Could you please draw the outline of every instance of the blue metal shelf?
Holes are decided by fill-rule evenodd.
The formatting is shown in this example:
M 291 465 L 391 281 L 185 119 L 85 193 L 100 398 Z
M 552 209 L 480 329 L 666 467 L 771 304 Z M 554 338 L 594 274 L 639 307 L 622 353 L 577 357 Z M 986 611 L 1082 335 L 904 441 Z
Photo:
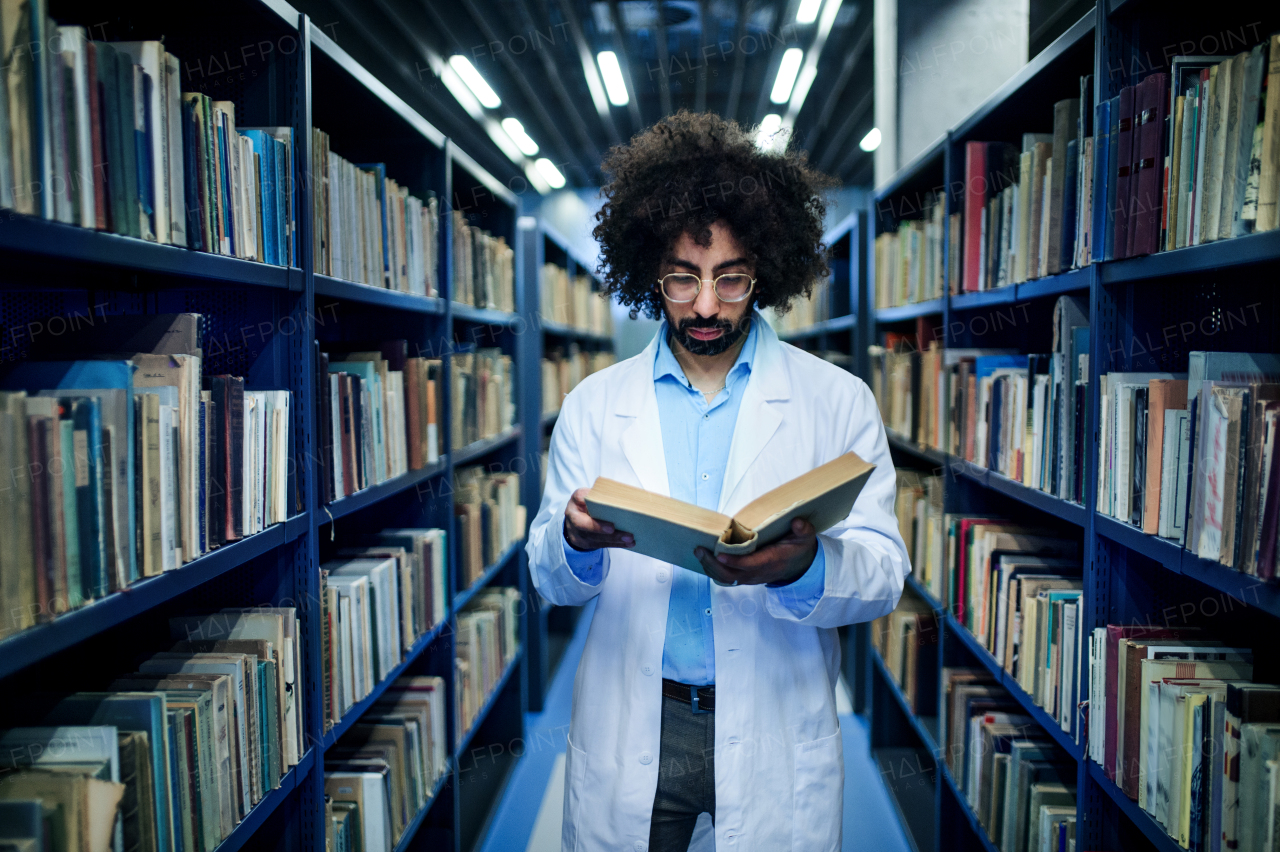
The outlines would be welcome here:
M 986 852 L 1001 852 L 989 838 L 963 792 L 959 788 L 945 763 L 939 760 L 938 766 L 948 787 L 955 798 L 968 823 Z
M 447 456 L 442 456 L 438 461 L 418 470 L 411 471 L 327 504 L 320 511 L 317 520 L 322 525 L 364 508 L 388 497 L 414 487 L 425 481 L 446 471 L 448 463 Z
M 913 455 L 938 467 L 943 467 L 948 464 L 949 458 L 948 454 L 919 444 L 906 438 L 895 432 L 886 428 L 886 436 L 891 447 Z
M 393 852 L 406 852 L 414 839 L 416 832 L 435 803 L 439 793 L 443 786 L 452 775 L 454 762 L 451 755 L 446 761 L 444 770 L 434 783 L 427 800 L 410 821 L 394 848 Z
M 214 852 L 236 852 L 245 846 L 252 839 L 254 834 L 280 805 L 286 800 L 308 775 L 316 761 L 316 749 L 312 748 L 304 754 L 298 764 L 291 768 L 281 779 L 280 786 L 269 792 L 247 813 L 245 817 L 219 845 L 215 847 Z
M 316 295 L 330 297 L 403 311 L 443 316 L 445 312 L 445 304 L 442 298 L 418 295 L 352 282 L 337 278 L 316 274 L 314 278 Z
M 1125 546 L 1159 563 L 1171 571 L 1181 572 L 1182 547 L 1176 542 L 1147 534 L 1140 529 L 1099 512 L 1095 512 L 1094 524 L 1096 532 L 1101 536 Z
M 947 137 L 945 134 L 936 140 L 911 161 L 898 170 L 891 179 L 874 192 L 877 201 L 891 196 L 899 191 L 907 184 L 921 177 L 932 168 L 938 168 L 938 184 L 942 183 L 942 171 L 947 145 Z
M 450 308 L 454 319 L 475 324 L 492 325 L 507 327 L 514 326 L 524 320 L 519 313 L 473 307 L 457 302 L 452 302 Z
M 872 648 L 870 653 L 875 667 L 905 716 L 924 747 L 936 758 L 941 753 L 934 735 L 923 722 L 921 718 L 911 711 L 909 703 L 906 697 L 888 669 L 886 664 L 877 649 Z M 934 716 L 935 725 L 937 720 Z
M 522 429 L 521 425 L 516 425 L 495 436 L 471 443 L 453 452 L 453 466 L 457 467 L 480 458 L 502 447 L 508 443 L 515 440 L 521 435 Z
M 1008 285 L 1002 287 L 981 291 L 954 294 L 949 297 L 949 305 L 952 310 L 966 310 L 996 305 L 1010 304 L 1016 301 L 1017 285 Z
M 897 322 L 935 314 L 941 314 L 944 309 L 944 297 L 930 300 L 893 307 L 876 309 L 875 318 L 877 323 Z
M 1280 261 L 1280 229 L 1272 231 L 1162 252 L 1142 257 L 1105 262 L 1101 266 L 1101 279 L 1104 284 L 1141 281 L 1191 273 L 1235 269 L 1248 265 Z
M 562 323 L 545 320 L 540 317 L 538 323 L 539 327 L 544 333 L 583 342 L 606 343 L 612 343 L 612 335 L 597 333 L 581 329 Z
M 1087 761 L 1089 777 L 1106 793 L 1125 815 L 1146 837 L 1154 846 L 1157 852 L 1186 852 L 1183 848 L 1148 814 L 1134 801 L 1130 799 L 1110 780 L 1106 776 L 1104 770 L 1092 761 Z
M 459 591 L 453 602 L 452 611 L 456 613 L 461 611 L 479 591 L 487 586 L 509 561 L 525 545 L 523 537 L 507 548 L 492 565 L 488 566 L 479 578 L 469 588 Z
M 850 330 L 855 326 L 857 318 L 851 314 L 815 323 L 807 328 L 786 332 L 778 335 L 781 340 L 789 341 L 819 336 L 823 334 Z
M 298 537 L 306 528 L 305 524 L 275 524 L 260 533 L 220 547 L 179 568 L 137 581 L 128 587 L 10 637 L 0 643 L 0 678 L 4 678 L 166 602 Z
M 446 611 L 446 618 L 440 623 L 432 627 L 429 632 L 417 640 L 398 665 L 383 679 L 376 684 L 370 694 L 350 707 L 339 722 L 335 723 L 331 729 L 325 733 L 321 746 L 322 750 L 326 751 L 335 745 L 342 735 L 366 713 L 382 696 L 388 687 L 410 667 L 417 659 L 441 634 L 449 621 L 450 614 Z
M 911 589 L 923 600 L 931 607 L 935 614 L 941 614 L 943 610 L 942 604 L 933 596 L 931 592 L 927 589 L 915 578 L 914 574 L 908 574 L 905 580 L 905 585 Z
M 1016 302 L 1023 302 L 1038 298 L 1062 295 L 1068 293 L 1088 290 L 1090 285 L 1091 271 L 1088 266 L 1059 274 L 1017 284 Z
M 495 684 L 491 692 L 486 698 L 484 705 L 477 714 L 470 728 L 459 741 L 455 753 L 460 754 L 465 751 L 475 734 L 481 726 L 492 709 L 497 699 L 507 684 L 512 674 L 519 666 L 524 656 L 524 648 L 520 647 Z

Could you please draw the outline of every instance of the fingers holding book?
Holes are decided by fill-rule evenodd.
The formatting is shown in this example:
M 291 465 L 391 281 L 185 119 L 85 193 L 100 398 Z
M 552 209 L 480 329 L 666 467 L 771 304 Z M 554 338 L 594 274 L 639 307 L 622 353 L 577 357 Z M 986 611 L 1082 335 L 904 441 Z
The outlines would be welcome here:
M 729 585 L 735 583 L 743 585 L 770 583 L 787 585 L 804 575 L 814 560 L 818 546 L 815 526 L 802 518 L 793 518 L 788 534 L 770 544 L 744 555 L 715 554 L 703 547 L 696 548 L 695 553 L 708 576 L 722 584 Z
M 633 534 L 623 531 L 616 531 L 612 523 L 594 520 L 588 512 L 585 497 L 590 488 L 580 488 L 574 492 L 566 506 L 564 532 L 565 538 L 571 546 L 580 551 L 594 550 L 604 547 L 634 547 L 634 540 Z

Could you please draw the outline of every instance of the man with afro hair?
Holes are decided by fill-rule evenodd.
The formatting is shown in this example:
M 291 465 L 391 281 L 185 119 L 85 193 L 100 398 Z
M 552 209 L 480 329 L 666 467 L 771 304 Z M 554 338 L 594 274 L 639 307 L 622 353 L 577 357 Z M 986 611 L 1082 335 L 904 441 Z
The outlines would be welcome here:
M 576 678 L 568 744 L 562 842 L 565 852 L 685 852 L 700 814 L 709 813 L 718 850 L 834 852 L 840 848 L 843 789 L 842 746 L 833 690 L 841 667 L 837 627 L 873 619 L 894 610 L 910 566 L 893 512 L 895 472 L 872 393 L 856 376 L 780 341 L 756 308 L 784 312 L 828 272 L 822 229 L 829 179 L 812 168 L 801 151 L 762 151 L 751 130 L 717 116 L 681 111 L 612 150 L 605 161 L 604 205 L 596 216 L 605 290 L 636 314 L 664 320 L 644 352 L 587 378 L 565 398 L 552 436 L 546 489 L 526 547 L 534 584 L 556 606 L 598 601 Z M 850 451 L 877 466 L 847 519 L 826 531 L 794 518 L 789 535 L 744 557 L 696 552 L 705 575 L 638 554 L 632 534 L 591 518 L 584 498 L 597 476 L 607 477 L 730 515 L 764 493 Z

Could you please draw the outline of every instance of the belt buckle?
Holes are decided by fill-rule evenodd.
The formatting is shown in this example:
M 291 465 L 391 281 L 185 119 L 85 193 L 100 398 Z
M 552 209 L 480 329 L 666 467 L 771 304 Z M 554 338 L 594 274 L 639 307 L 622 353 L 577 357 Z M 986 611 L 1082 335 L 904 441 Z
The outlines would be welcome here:
M 699 687 L 691 684 L 690 689 L 692 709 L 692 714 L 708 714 L 713 711 L 700 709 L 699 702 L 698 691 Z

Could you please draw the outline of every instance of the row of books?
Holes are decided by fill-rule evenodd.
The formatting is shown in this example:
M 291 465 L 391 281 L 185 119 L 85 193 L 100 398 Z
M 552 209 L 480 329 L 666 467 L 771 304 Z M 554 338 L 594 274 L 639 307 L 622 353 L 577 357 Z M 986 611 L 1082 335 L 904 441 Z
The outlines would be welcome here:
M 313 127 L 311 173 L 315 176 L 313 221 L 315 272 L 354 282 L 422 296 L 438 296 L 437 275 L 439 247 L 439 201 L 432 191 L 423 201 L 388 176 L 385 163 L 353 164 L 332 151 L 328 134 Z
M 936 711 L 936 688 L 931 688 L 929 681 L 935 677 L 939 636 L 937 620 L 931 606 L 908 587 L 904 591 L 899 603 L 894 611 L 874 621 L 871 627 L 872 642 L 890 676 L 903 694 L 911 713 L 917 715 L 932 716 Z
M 565 268 L 553 263 L 545 263 L 542 270 L 539 294 L 539 312 L 544 320 L 571 326 L 579 330 L 599 335 L 613 335 L 613 324 L 609 301 L 593 290 L 591 277 L 587 275 L 570 276 Z
M 944 548 L 947 542 L 944 507 L 944 479 L 943 475 L 900 467 L 896 469 L 895 512 L 900 533 L 906 546 L 913 575 L 918 583 L 938 601 L 944 600 Z
M 1089 375 L 1088 362 L 1089 333 L 1087 305 L 1075 296 L 1063 296 L 1055 303 L 1051 353 L 1025 355 L 999 349 L 943 348 L 938 340 L 931 340 L 921 352 L 917 335 L 886 334 L 884 346 L 870 346 L 871 385 L 887 428 L 907 439 L 957 456 L 1031 487 L 1080 503 L 1084 489 Z
M 443 446 L 439 426 L 443 404 L 442 360 L 408 356 L 407 340 L 384 341 L 364 349 L 317 352 L 319 427 L 324 437 L 321 458 L 326 503 L 411 471 L 421 469 L 438 460 Z
M 452 441 L 455 451 L 477 441 L 496 436 L 514 427 L 516 418 L 514 365 L 511 357 L 495 347 L 484 347 L 472 352 L 455 352 L 451 358 Z
M 327 727 L 341 720 L 344 714 L 382 682 L 421 638 L 446 618 L 446 533 L 442 529 L 390 529 L 365 537 L 358 546 L 344 548 L 336 554 L 339 558 L 321 565 L 324 638 L 324 702 Z
M 110 315 L 71 338 L 59 338 L 58 348 L 32 353 L 79 360 L 25 360 L 0 377 L 0 460 L 9 472 L 0 491 L 0 585 L 7 608 L 0 635 L 7 635 L 123 589 L 138 579 L 173 570 L 217 547 L 284 521 L 297 507 L 297 495 L 290 483 L 291 393 L 281 390 L 247 390 L 242 376 L 202 376 L 204 318 L 199 314 Z
M 480 580 L 487 567 L 492 566 L 505 551 L 525 535 L 527 510 L 520 500 L 520 474 L 513 472 L 492 472 L 479 464 L 458 468 L 455 472 L 454 512 L 457 519 L 459 540 L 458 553 L 459 565 L 458 578 L 462 588 L 469 588 Z
M 1280 802 L 1280 686 L 1254 682 L 1254 656 L 1252 648 L 1227 646 L 1193 627 L 1111 624 L 1094 630 L 1090 639 L 1089 756 L 1121 790 L 1154 818 L 1184 848 L 1206 850 L 1238 849 L 1253 852 L 1275 848 L 1274 819 Z
M 1063 852 L 1074 847 L 1076 820 L 1076 763 L 1066 756 L 985 669 L 944 667 L 941 672 L 942 699 L 940 725 L 948 769 L 986 834 L 1001 852 Z
M 428 805 L 438 780 L 447 772 L 445 679 L 432 676 L 402 676 L 391 683 L 377 702 L 324 755 L 326 848 L 332 852 L 390 852 L 398 844 L 416 814 Z
M 513 587 L 493 587 L 480 590 L 457 616 L 457 636 L 455 642 L 455 709 L 459 744 L 472 728 L 481 710 L 492 695 L 499 681 L 519 650 L 519 619 L 522 603 L 520 592 Z
M 1280 354 L 1192 351 L 1187 373 L 1109 373 L 1101 377 L 1099 511 L 1155 534 L 1184 544 L 1193 553 L 1264 579 L 1275 578 L 1280 514 L 1280 453 L 1275 453 L 1275 435 L 1280 426 Z
M 809 296 L 795 299 L 786 313 L 780 314 L 773 310 L 766 315 L 777 333 L 784 334 L 804 330 L 820 322 L 824 322 L 834 318 L 833 300 L 835 295 L 833 281 L 829 278 L 814 281 Z
M 106 42 L 89 40 L 85 26 L 59 26 L 48 16 L 46 3 L 28 3 L 4 12 L 2 54 L 9 58 L 0 79 L 0 207 L 51 220 L 209 252 L 282 265 L 297 264 L 292 188 L 293 156 L 290 127 L 237 128 L 235 104 L 181 91 L 181 61 L 157 41 Z
M 49 849 L 63 852 L 182 849 L 211 852 L 300 759 L 306 748 L 301 682 L 300 624 L 293 608 L 262 607 L 172 618 L 169 622 L 170 649 L 140 660 L 137 671 L 117 678 L 103 691 L 28 696 L 20 711 L 29 725 L 0 731 L 5 782 L 0 787 L 6 842 L 19 849 Z
M 555 348 L 541 361 L 542 385 L 542 415 L 558 412 L 564 397 L 588 376 L 615 363 L 616 357 L 612 351 L 584 351 L 575 343 L 570 343 L 565 349 Z
M 938 298 L 946 292 L 946 281 L 954 281 L 948 264 L 944 265 L 944 240 L 950 231 L 951 245 L 956 246 L 959 240 L 959 213 L 946 216 L 944 198 L 937 196 L 931 199 L 920 219 L 904 219 L 897 222 L 894 230 L 888 230 L 876 236 L 874 246 L 874 291 L 876 308 L 886 308 Z M 958 252 L 953 248 L 951 258 L 958 258 Z
M 504 239 L 469 223 L 463 211 L 453 210 L 453 248 L 450 298 L 467 306 L 512 312 L 516 310 L 514 278 L 514 252 Z

